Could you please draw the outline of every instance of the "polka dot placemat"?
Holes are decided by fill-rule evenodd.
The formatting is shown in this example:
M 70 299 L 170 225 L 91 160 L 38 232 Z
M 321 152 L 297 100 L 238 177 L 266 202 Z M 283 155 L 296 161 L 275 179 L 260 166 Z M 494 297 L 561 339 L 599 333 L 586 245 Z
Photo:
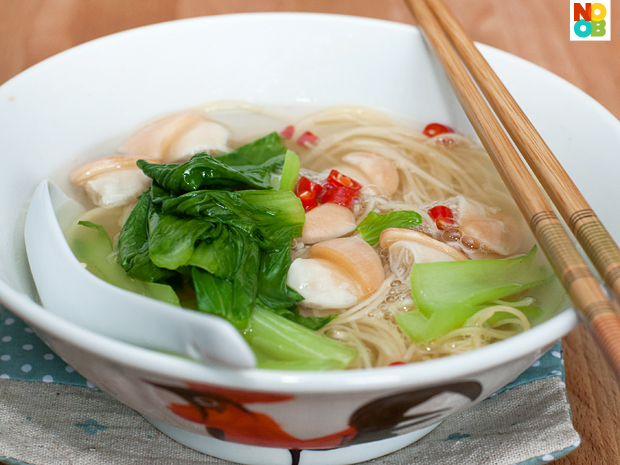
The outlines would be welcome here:
M 52 382 L 69 385 L 94 387 L 95 386 L 84 378 L 58 356 L 50 350 L 48 346 L 37 337 L 32 330 L 20 319 L 4 308 L 0 306 L 0 379 L 13 379 L 42 382 Z

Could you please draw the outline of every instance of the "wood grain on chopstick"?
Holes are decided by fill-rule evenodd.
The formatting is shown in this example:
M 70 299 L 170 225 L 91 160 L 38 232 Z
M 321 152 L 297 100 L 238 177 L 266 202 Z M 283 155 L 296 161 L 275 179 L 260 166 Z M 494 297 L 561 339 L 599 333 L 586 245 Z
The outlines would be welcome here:
M 571 239 L 512 144 L 506 133 L 475 84 L 434 14 L 424 0 L 407 0 L 408 5 L 432 48 L 440 61 L 464 110 L 523 215 L 528 222 L 536 238 L 559 277 L 573 302 L 590 324 L 596 339 L 616 375 L 620 375 L 620 320 L 592 274 L 573 244 Z M 566 192 L 557 194 L 567 196 Z
M 441 0 L 425 0 L 465 64 L 469 71 L 523 156 L 590 259 L 607 284 L 611 287 L 616 295 L 620 297 L 620 250 L 578 189 L 527 117 L 479 51 L 465 33 L 459 22 Z

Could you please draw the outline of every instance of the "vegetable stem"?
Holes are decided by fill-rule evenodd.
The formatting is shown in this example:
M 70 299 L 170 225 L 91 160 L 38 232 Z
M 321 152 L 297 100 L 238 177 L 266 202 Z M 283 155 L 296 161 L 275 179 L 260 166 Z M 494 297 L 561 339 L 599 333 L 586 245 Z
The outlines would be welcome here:
M 329 338 L 288 320 L 272 312 L 257 306 L 254 310 L 250 322 L 250 328 L 244 335 L 254 350 L 270 359 L 264 363 L 283 362 L 290 369 L 304 369 L 311 360 L 314 368 L 321 366 L 321 369 L 346 368 L 358 355 L 357 351 L 353 348 Z

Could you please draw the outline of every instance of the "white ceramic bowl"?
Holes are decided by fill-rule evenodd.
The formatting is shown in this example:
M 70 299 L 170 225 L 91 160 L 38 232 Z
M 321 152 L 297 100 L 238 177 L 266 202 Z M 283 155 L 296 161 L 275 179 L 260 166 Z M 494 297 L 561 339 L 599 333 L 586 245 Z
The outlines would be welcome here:
M 76 47 L 38 64 L 0 87 L 0 218 L 0 301 L 35 329 L 50 347 L 96 385 L 147 417 L 166 434 L 195 449 L 230 460 L 251 464 L 338 464 L 366 460 L 403 447 L 425 434 L 441 419 L 478 402 L 523 372 L 546 348 L 577 325 L 577 315 L 570 309 L 521 335 L 473 352 L 424 363 L 362 371 L 307 373 L 248 370 L 240 372 L 205 366 L 109 339 L 68 323 L 38 305 L 24 250 L 23 223 L 29 199 L 39 181 L 68 167 L 96 147 L 119 141 L 147 119 L 202 103 L 230 99 L 260 104 L 311 103 L 315 105 L 357 104 L 412 117 L 421 121 L 441 121 L 469 134 L 473 132 L 440 70 L 414 27 L 377 20 L 312 14 L 251 14 L 189 19 L 123 32 Z M 620 186 L 616 181 L 620 160 L 614 155 L 620 143 L 620 123 L 593 100 L 563 80 L 527 62 L 488 47 L 480 48 L 585 194 L 617 241 L 620 237 L 620 216 L 608 207 L 608 198 L 620 199 Z M 226 415 L 232 415 L 239 421 L 232 427 Z

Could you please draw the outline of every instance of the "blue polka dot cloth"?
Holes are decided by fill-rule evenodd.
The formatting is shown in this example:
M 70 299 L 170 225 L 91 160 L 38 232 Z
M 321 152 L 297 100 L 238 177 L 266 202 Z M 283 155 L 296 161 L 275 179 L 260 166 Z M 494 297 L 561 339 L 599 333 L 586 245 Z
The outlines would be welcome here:
M 2 307 L 0 307 L 0 379 L 15 379 L 27 381 L 48 382 L 53 382 L 66 385 L 95 387 L 72 368 L 59 357 L 50 350 L 48 346 L 35 335 L 32 329 L 27 326 L 24 322 Z

